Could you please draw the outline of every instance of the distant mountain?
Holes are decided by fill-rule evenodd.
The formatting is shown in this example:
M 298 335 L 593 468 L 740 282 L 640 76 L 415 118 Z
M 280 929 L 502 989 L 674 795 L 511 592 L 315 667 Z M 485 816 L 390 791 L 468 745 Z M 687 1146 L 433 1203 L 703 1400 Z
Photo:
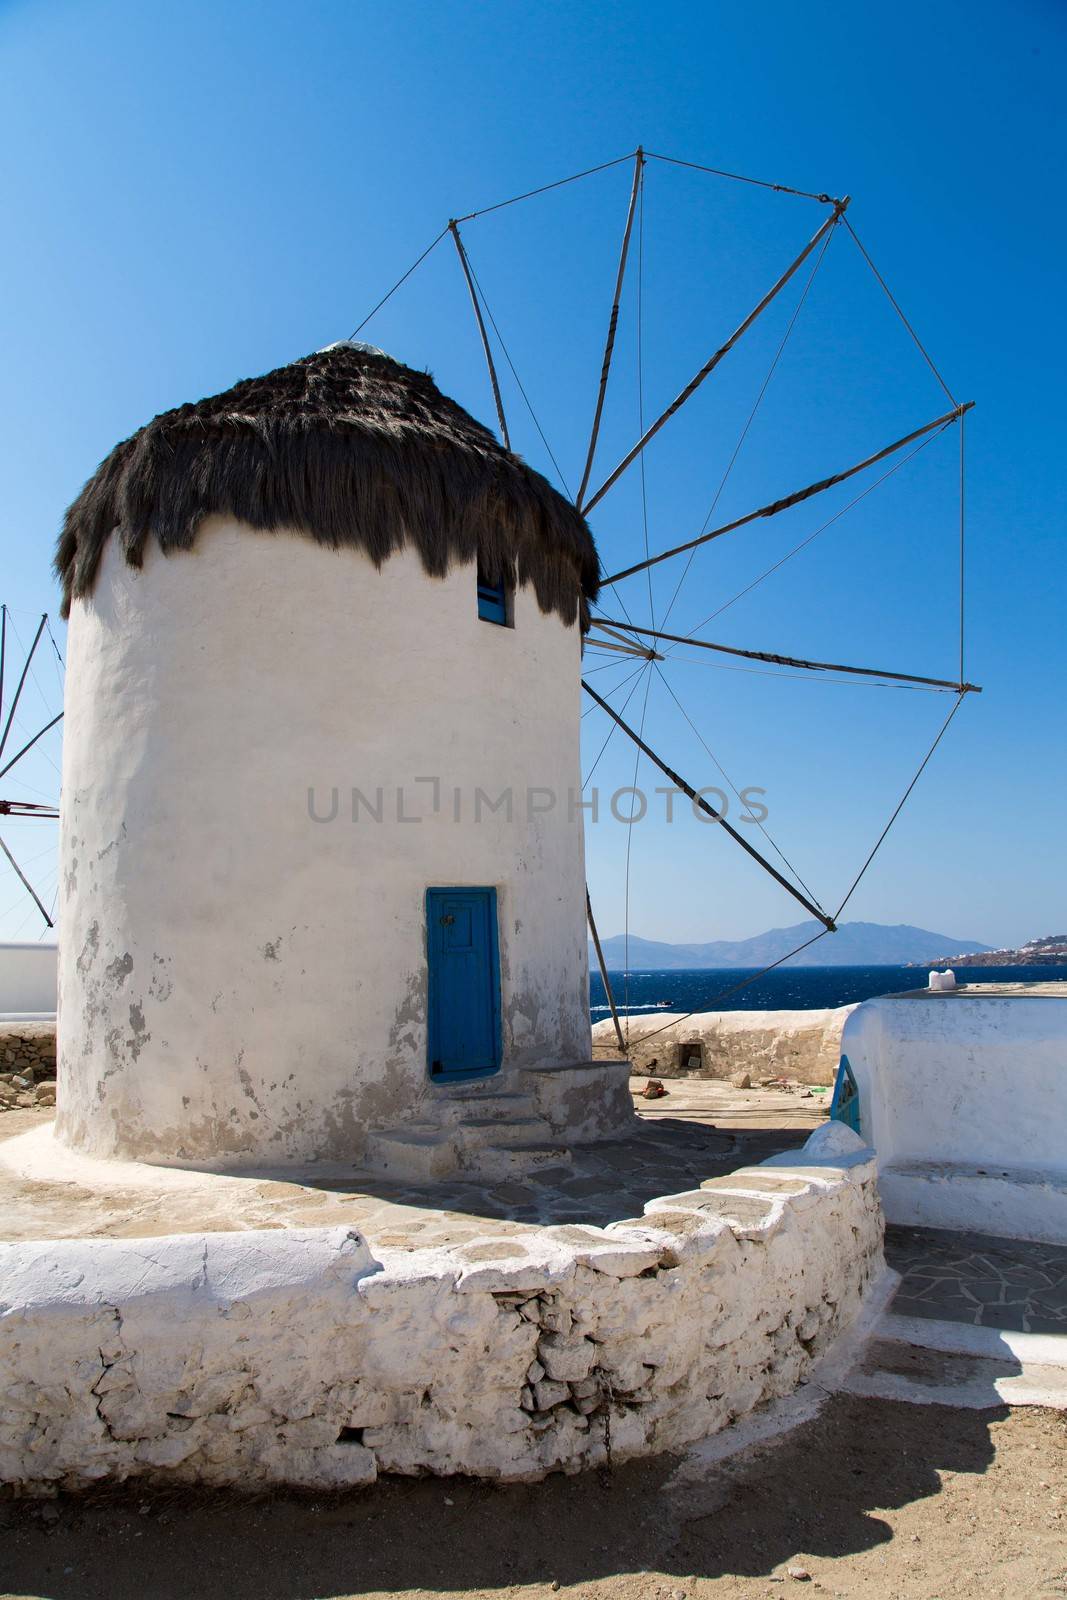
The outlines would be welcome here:
M 783 964 L 799 966 L 897 966 L 934 960 L 938 952 L 952 951 L 954 955 L 987 953 L 988 946 L 907 925 L 891 926 L 865 922 L 850 922 Z M 628 964 L 630 971 L 729 968 L 760 968 L 780 959 L 819 931 L 822 925 L 813 920 L 738 941 L 680 944 L 653 941 L 629 935 Z M 608 970 L 622 970 L 627 961 L 624 935 L 616 935 L 602 941 Z M 595 954 L 590 947 L 590 962 L 595 965 Z
M 931 965 L 986 966 L 1000 967 L 1023 966 L 1042 966 L 1067 967 L 1067 934 L 1040 937 L 1029 941 L 1021 947 L 986 950 L 976 953 L 966 950 L 938 957 Z

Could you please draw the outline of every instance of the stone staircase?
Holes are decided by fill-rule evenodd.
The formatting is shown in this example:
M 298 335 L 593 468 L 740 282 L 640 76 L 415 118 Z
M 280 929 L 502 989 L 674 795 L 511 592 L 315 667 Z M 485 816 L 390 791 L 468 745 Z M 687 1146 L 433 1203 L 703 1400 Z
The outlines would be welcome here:
M 617 1137 L 628 1129 L 633 1114 L 627 1086 L 626 1062 L 597 1060 L 506 1069 L 495 1076 L 465 1083 L 433 1084 L 421 1118 L 371 1135 L 365 1158 L 367 1166 L 381 1175 L 423 1181 L 466 1176 L 498 1181 L 570 1164 L 572 1146 L 601 1137 Z
M 502 1084 L 500 1077 L 435 1087 L 430 1105 L 435 1117 L 413 1121 L 397 1129 L 373 1134 L 367 1153 L 367 1164 L 387 1176 L 432 1180 L 454 1176 L 476 1176 L 496 1180 L 525 1176 L 542 1168 L 569 1164 L 571 1155 L 565 1138 L 553 1133 L 532 1092 L 509 1088 L 510 1073 Z

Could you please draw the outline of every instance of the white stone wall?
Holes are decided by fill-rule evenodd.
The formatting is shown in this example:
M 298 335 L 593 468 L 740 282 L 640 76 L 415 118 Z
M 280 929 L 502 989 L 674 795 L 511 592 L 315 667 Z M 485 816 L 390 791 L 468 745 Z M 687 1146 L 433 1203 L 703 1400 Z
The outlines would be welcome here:
M 474 567 L 432 580 L 411 552 L 394 554 L 378 572 L 359 552 L 323 550 L 305 537 L 260 534 L 215 517 L 202 528 L 194 552 L 164 557 L 149 540 L 143 571 L 131 569 L 110 540 L 92 600 L 74 602 L 69 633 L 61 851 L 59 1138 L 92 1154 L 219 1167 L 360 1158 L 367 1130 L 427 1115 L 424 895 L 427 886 L 494 885 L 498 889 L 505 1075 L 524 1065 L 589 1058 L 582 826 L 567 804 L 579 782 L 579 631 L 541 613 L 528 588 L 514 594 L 514 629 L 478 620 Z M 383 805 L 384 821 L 352 820 L 351 787 Z M 489 807 L 510 788 L 511 811 Z
M 663 1077 L 692 1076 L 721 1080 L 739 1072 L 748 1072 L 754 1081 L 767 1075 L 783 1076 L 809 1084 L 832 1085 L 839 1062 L 843 1026 L 854 1007 L 846 1007 L 775 1011 L 765 1010 L 694 1013 L 675 1022 L 670 1011 L 624 1019 L 623 1026 L 629 1031 L 629 1055 L 635 1072 Z M 594 1050 L 619 1053 L 613 1022 L 609 1018 L 593 1026 Z M 696 1071 L 687 1065 L 693 1053 L 700 1053 L 702 1065 Z
M 57 1002 L 57 947 L 55 943 L 41 942 L 26 943 L 0 942 L 0 1014 L 55 1015 Z
M 508 1481 L 676 1449 L 789 1392 L 855 1315 L 868 1285 L 882 1272 L 881 1221 L 871 1155 L 848 1130 L 819 1128 L 803 1151 L 649 1204 L 642 1217 L 605 1228 L 562 1226 L 438 1250 L 379 1249 L 373 1261 L 362 1239 L 341 1230 L 0 1245 L 0 1478 L 30 1493 L 83 1487 L 102 1477 L 254 1486 L 275 1483 L 327 1486 L 369 1482 L 377 1472 L 467 1474 Z
M 860 1004 L 847 1022 L 841 1043 L 859 1083 L 862 1136 L 877 1149 L 883 1203 L 890 1221 L 1048 1240 L 1067 1240 L 1067 1000 L 1050 996 L 984 995 L 974 990 L 880 998 Z

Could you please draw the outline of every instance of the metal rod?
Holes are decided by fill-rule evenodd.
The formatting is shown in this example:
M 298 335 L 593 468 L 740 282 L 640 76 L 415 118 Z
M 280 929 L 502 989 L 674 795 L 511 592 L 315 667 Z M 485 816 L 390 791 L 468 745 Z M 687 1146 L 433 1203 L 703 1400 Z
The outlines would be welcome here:
M 626 1056 L 627 1048 L 611 986 L 600 940 L 593 915 L 589 893 L 587 886 L 586 892 L 587 918 L 600 972 L 620 1049 Z
M 478 297 L 457 222 L 451 219 L 448 226 L 453 237 L 469 292 L 476 319 L 489 374 L 502 436 L 505 446 L 510 452 L 511 444 L 505 416 L 497 374 Z
M 0 847 L 20 880 L 34 901 L 43 916 L 48 927 L 53 928 L 54 924 L 43 904 L 11 853 L 3 839 L 0 837 Z
M 591 510 L 661 428 L 691 396 L 790 280 L 799 268 L 843 214 L 849 202 L 847 197 L 843 200 L 834 202 L 834 211 L 778 280 L 728 339 L 711 357 L 665 411 L 651 425 L 591 498 L 584 508 L 587 513 Z
M 635 154 L 635 168 L 632 188 L 623 236 L 612 305 L 610 314 L 597 400 L 583 476 L 575 502 L 577 509 L 581 510 L 582 500 L 589 483 L 598 438 L 614 346 L 620 305 L 632 229 L 645 161 L 643 150 L 639 145 Z
M 633 645 L 625 645 L 590 637 L 585 640 L 587 648 L 598 650 L 621 653 L 629 657 L 635 657 L 645 661 L 660 660 L 665 659 L 635 642 Z
M 607 649 L 612 648 L 625 650 L 630 653 L 639 655 L 649 661 L 664 660 L 663 656 L 655 650 L 617 631 L 611 627 L 597 621 L 593 626 L 599 628 L 600 632 L 609 636 L 615 643 L 609 645 L 608 640 L 588 635 L 586 639 L 586 645 Z
M 47 613 L 42 616 L 21 674 L 17 687 L 0 740 L 0 755 L 2 755 L 19 701 L 24 684 L 31 665 L 34 654 L 47 620 Z
M 0 769 L 0 778 L 4 777 L 33 746 L 38 740 L 61 720 L 65 713 L 61 712 L 31 738 L 4 767 Z
M 830 931 L 836 931 L 834 921 L 783 876 L 752 846 L 690 785 L 663 761 L 601 696 L 583 678 L 582 687 L 653 762 L 690 800 L 716 822 L 791 895 Z
M 879 462 L 919 438 L 939 428 L 947 427 L 972 408 L 975 402 L 966 402 L 905 436 L 849 468 L 751 512 L 744 516 L 603 579 L 604 584 L 612 584 L 665 560 L 699 546 L 761 518 L 773 516 L 841 483 Z
M 950 689 L 958 693 L 982 692 L 980 686 L 930 677 L 795 658 L 781 654 L 744 649 L 629 624 L 593 617 L 591 625 L 607 629 L 611 627 L 676 643 L 690 645 L 729 655 L 809 670 L 837 672 Z

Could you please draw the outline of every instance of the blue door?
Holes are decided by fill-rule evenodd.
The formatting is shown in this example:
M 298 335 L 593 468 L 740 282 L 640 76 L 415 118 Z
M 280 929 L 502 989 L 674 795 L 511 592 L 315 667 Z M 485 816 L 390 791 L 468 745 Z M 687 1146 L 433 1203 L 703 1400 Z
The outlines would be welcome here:
M 427 889 L 428 1016 L 429 1020 L 428 1057 L 430 1075 L 439 1082 L 490 1075 L 501 1065 L 501 1045 L 496 893 L 494 888 Z

